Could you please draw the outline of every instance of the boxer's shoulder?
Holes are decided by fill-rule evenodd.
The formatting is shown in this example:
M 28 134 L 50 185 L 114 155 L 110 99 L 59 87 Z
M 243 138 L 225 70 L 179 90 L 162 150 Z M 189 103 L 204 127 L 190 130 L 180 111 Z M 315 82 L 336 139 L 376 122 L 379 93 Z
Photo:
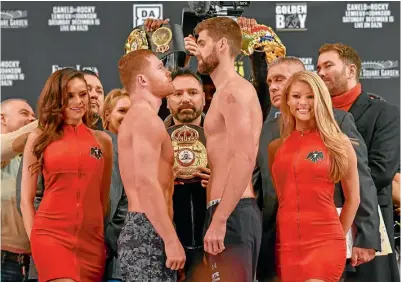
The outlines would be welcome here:
M 249 82 L 244 80 L 245 81 L 237 81 L 229 83 L 229 84 L 223 91 L 222 89 L 221 100 L 225 102 L 223 103 L 229 104 L 244 103 L 248 104 L 253 102 L 254 98 L 253 96 L 257 94 L 253 86 Z

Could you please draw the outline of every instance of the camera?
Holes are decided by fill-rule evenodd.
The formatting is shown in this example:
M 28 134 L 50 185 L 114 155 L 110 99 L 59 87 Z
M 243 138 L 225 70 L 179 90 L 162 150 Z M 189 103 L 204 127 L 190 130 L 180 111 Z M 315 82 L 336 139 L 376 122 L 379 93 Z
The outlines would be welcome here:
M 245 8 L 250 6 L 251 2 L 249 1 L 188 1 L 189 7 L 184 7 L 182 14 L 182 25 L 184 36 L 188 36 L 189 34 L 193 34 L 194 29 L 198 23 L 205 19 L 214 17 L 223 16 L 235 18 L 241 16 Z

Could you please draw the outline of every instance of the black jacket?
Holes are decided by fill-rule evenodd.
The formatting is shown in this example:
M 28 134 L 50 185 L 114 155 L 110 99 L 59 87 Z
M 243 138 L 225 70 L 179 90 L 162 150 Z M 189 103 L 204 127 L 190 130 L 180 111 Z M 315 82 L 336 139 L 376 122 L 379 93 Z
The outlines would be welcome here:
M 178 238 L 184 247 L 195 248 L 203 248 L 203 229 L 206 212 L 206 189 L 202 187 L 201 183 L 199 180 L 198 182 L 188 183 L 181 185 L 175 185 L 173 197 L 173 206 L 174 216 L 173 220 L 175 225 Z M 174 126 L 174 120 L 170 114 L 164 121 L 166 128 Z M 201 124 L 199 125 L 203 126 L 205 115 L 202 113 Z
M 353 104 L 349 111 L 353 115 L 358 130 L 362 136 L 368 148 L 368 154 L 369 166 L 373 180 L 375 184 L 378 201 L 392 249 L 394 250 L 394 234 L 392 196 L 392 180 L 399 167 L 400 153 L 400 115 L 399 108 L 389 104 L 378 97 L 369 93 L 362 92 Z M 361 265 L 356 268 L 358 281 L 365 282 L 379 282 L 383 281 L 390 282 L 400 281 L 400 276 L 395 253 L 385 256 L 379 256 L 367 263 Z
M 128 201 L 124 189 L 120 174 L 118 159 L 118 146 L 117 148 L 118 140 L 117 135 L 108 131 L 104 131 L 111 136 L 113 148 L 113 161 L 110 194 L 110 213 L 105 223 L 105 239 L 110 255 L 106 263 L 106 267 L 104 275 L 104 279 L 121 279 L 121 272 L 119 262 L 117 258 L 117 241 L 122 228 L 123 227 L 128 208 Z
M 395 106 L 391 105 L 384 101 L 379 99 L 374 99 L 368 94 L 363 92 L 357 99 L 352 106 L 349 111 L 353 116 L 358 130 L 367 145 L 368 153 L 369 166 L 373 180 L 376 186 L 379 205 L 392 205 L 392 192 L 391 187 L 393 178 L 399 166 L 400 158 L 400 110 Z
M 250 57 L 252 68 L 252 83 L 256 90 L 261 107 L 263 118 L 264 121 L 271 111 L 271 104 L 268 86 L 266 82 L 266 79 L 268 67 L 265 58 L 265 52 L 254 52 Z

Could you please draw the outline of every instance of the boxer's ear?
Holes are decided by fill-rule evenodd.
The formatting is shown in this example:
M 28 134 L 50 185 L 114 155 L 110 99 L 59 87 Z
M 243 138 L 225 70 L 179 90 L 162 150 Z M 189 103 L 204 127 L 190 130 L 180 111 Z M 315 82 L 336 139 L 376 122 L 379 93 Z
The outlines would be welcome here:
M 347 71 L 348 77 L 349 79 L 354 78 L 356 78 L 357 77 L 356 72 L 357 74 L 357 69 L 355 64 L 349 64 L 348 68 L 347 66 L 348 71 L 348 73 Z
M 217 44 L 217 47 L 220 52 L 222 52 L 227 49 L 229 48 L 228 43 L 228 42 L 227 38 L 224 37 L 220 39 Z
M 136 78 L 136 82 L 140 85 L 147 85 L 147 81 L 145 76 L 141 74 L 138 74 Z
M 1 116 L 1 125 L 2 125 L 6 126 L 6 122 L 5 117 L 3 113 L 0 114 Z

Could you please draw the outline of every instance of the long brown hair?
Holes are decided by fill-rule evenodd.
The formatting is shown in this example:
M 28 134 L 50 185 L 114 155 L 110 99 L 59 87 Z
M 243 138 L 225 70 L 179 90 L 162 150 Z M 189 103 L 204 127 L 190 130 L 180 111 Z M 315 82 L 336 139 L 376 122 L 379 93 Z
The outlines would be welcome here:
M 287 138 L 295 128 L 295 118 L 291 113 L 287 103 L 292 84 L 298 81 L 308 83 L 314 94 L 314 110 L 317 130 L 319 131 L 323 141 L 329 152 L 330 156 L 330 171 L 329 176 L 336 184 L 344 175 L 348 168 L 348 157 L 345 144 L 343 143 L 342 136 L 343 134 L 335 119 L 330 94 L 325 84 L 322 80 L 316 73 L 308 71 L 301 71 L 294 74 L 287 83 L 286 89 L 283 93 L 282 101 L 280 106 L 281 114 L 281 138 Z
M 72 68 L 66 68 L 57 71 L 50 75 L 46 82 L 38 100 L 37 107 L 39 122 L 39 128 L 42 130 L 33 145 L 33 154 L 39 160 L 29 167 L 31 174 L 41 170 L 43 165 L 43 152 L 49 144 L 61 138 L 63 132 L 62 127 L 64 124 L 63 110 L 68 106 L 68 94 L 67 90 L 68 84 L 72 79 L 77 78 L 82 79 L 86 84 L 86 82 L 82 73 Z M 90 127 L 92 124 L 91 116 L 89 112 L 91 108 L 88 101 L 87 110 L 83 118 L 83 122 L 86 126 Z

